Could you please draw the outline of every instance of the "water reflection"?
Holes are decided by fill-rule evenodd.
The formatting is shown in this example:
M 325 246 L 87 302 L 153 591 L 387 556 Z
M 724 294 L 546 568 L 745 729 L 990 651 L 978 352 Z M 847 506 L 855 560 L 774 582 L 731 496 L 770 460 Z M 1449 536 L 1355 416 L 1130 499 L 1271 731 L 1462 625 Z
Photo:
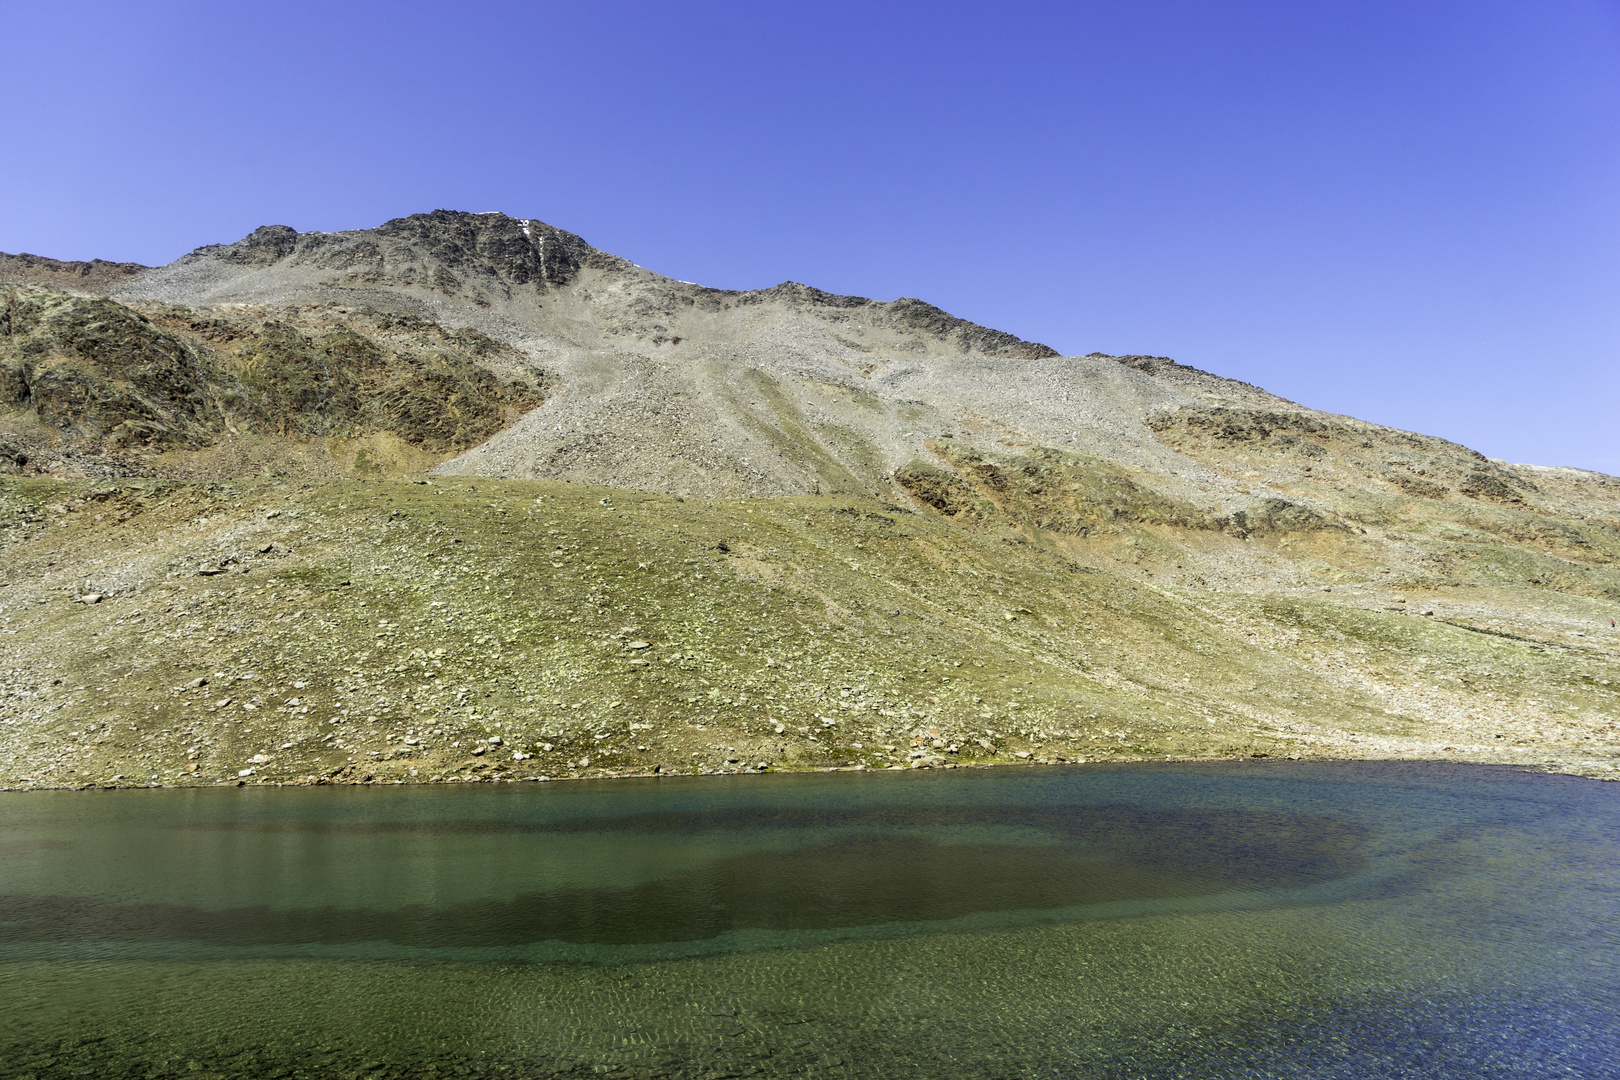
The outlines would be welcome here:
M 949 920 L 973 914 L 1205 895 L 1226 890 L 1296 888 L 1346 876 L 1363 868 L 1368 827 L 1329 816 L 1241 810 L 1165 810 L 1117 805 L 1034 807 L 906 807 L 712 810 L 544 822 L 191 822 L 183 828 L 284 837 L 377 833 L 593 833 L 611 858 L 614 837 L 641 834 L 755 833 L 797 838 L 797 846 L 695 860 L 667 876 L 633 885 L 573 888 L 440 906 L 358 907 L 208 907 L 193 903 L 121 903 L 101 898 L 0 894 L 0 942 L 191 941 L 223 945 L 333 944 L 381 941 L 418 948 L 506 946 L 545 941 L 625 945 L 700 940 L 739 930 L 810 930 Z M 1023 842 L 985 842 L 962 838 L 989 832 Z

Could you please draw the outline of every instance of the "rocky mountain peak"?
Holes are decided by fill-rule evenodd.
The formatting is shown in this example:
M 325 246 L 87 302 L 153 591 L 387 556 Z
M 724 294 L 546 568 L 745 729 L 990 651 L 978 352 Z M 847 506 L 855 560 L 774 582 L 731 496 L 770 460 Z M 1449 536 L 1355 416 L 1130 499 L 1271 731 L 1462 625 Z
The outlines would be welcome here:
M 268 266 L 293 253 L 296 248 L 299 234 L 288 225 L 266 225 L 256 229 L 242 240 L 230 245 L 212 245 L 198 250 L 209 252 L 226 261 L 248 266 Z
M 277 277 L 294 276 L 307 285 L 312 274 L 321 287 L 426 287 L 487 304 L 492 298 L 510 299 L 512 289 L 542 291 L 571 285 L 585 266 L 605 270 L 630 269 L 631 263 L 599 251 L 576 235 L 534 219 L 516 219 L 503 214 L 440 210 L 393 219 L 374 229 L 300 233 L 287 225 L 265 225 L 235 243 L 203 246 L 183 258 L 177 265 L 195 268 L 204 263 L 231 268 L 279 271 Z

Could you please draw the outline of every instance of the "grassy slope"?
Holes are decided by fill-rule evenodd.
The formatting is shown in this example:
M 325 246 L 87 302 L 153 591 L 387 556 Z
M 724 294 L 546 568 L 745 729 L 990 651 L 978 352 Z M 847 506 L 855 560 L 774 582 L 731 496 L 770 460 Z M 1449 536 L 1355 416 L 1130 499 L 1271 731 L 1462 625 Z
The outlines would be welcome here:
M 1619 638 L 1566 628 L 1597 625 L 1603 600 L 1482 575 L 1387 573 L 1390 548 L 1344 530 L 1309 529 L 1241 540 L 1210 526 L 1116 519 L 1083 528 L 982 497 L 970 526 L 932 513 L 901 513 L 853 496 L 710 502 L 559 483 L 479 480 L 180 483 L 0 479 L 1 642 L 0 781 L 14 787 L 115 783 L 229 783 L 251 766 L 251 782 L 586 774 L 894 764 L 1056 759 L 1273 754 L 1427 757 L 1512 762 L 1613 776 Z M 1221 578 L 1237 560 L 1267 569 L 1243 592 Z M 1469 536 L 1490 566 L 1520 558 L 1509 549 Z M 111 595 L 97 604 L 75 601 L 87 590 Z M 1406 613 L 1439 602 L 1434 618 Z

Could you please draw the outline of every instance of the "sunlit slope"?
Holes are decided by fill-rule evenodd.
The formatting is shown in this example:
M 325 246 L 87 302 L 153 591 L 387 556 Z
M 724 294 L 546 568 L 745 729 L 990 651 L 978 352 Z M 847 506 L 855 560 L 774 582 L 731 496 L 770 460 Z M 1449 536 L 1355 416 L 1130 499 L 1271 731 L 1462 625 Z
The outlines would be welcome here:
M 378 779 L 801 767 L 1267 753 L 1438 757 L 1517 762 L 1606 775 L 1615 752 L 1615 637 L 1595 631 L 1607 601 L 1485 574 L 1443 579 L 1388 562 L 1389 540 L 1281 511 L 1272 527 L 1242 529 L 1121 487 L 1129 478 L 1076 458 L 1055 461 L 1088 496 L 1096 528 L 1038 518 L 1036 496 L 1009 479 L 952 518 L 846 497 L 709 501 L 540 481 L 70 482 L 14 477 L 2 489 L 6 677 L 0 764 L 9 786 L 238 780 Z M 1267 569 L 1242 593 L 1218 583 L 1242 566 Z M 1519 557 L 1500 545 L 1495 566 Z M 1128 495 L 1110 510 L 1106 491 Z

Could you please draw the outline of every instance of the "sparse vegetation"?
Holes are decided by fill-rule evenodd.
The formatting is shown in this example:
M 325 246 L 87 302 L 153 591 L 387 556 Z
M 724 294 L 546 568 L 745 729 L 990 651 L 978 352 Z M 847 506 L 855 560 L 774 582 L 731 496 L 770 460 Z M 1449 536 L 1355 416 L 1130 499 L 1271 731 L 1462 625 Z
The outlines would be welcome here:
M 1505 622 L 1496 584 L 1449 582 L 1441 616 L 1418 615 L 1438 583 L 1403 580 L 1399 605 L 1385 584 L 1230 594 L 1142 575 L 1199 559 L 1204 536 L 1226 545 L 1253 544 L 1207 530 L 1126 523 L 1107 536 L 1032 531 L 1018 544 L 994 518 L 978 526 L 831 497 L 715 502 L 535 481 L 96 482 L 14 477 L 0 491 L 6 582 L 0 601 L 8 655 L 1 766 L 9 786 L 461 779 L 669 772 L 1241 755 L 1461 757 L 1590 771 L 1616 738 L 1614 644 L 1573 638 L 1558 626 L 1590 614 L 1583 598 L 1520 586 L 1541 611 Z

